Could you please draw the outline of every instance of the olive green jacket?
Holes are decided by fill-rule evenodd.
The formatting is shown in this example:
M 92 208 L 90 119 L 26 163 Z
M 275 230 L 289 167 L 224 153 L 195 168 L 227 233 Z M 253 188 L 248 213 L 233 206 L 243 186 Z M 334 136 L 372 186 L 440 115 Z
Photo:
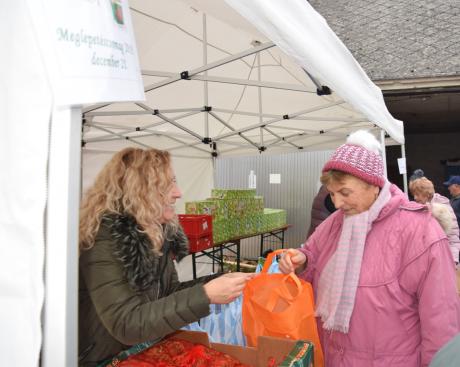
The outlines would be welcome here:
M 99 362 L 111 357 L 134 344 L 163 337 L 176 330 L 209 314 L 209 300 L 205 293 L 202 282 L 195 281 L 184 283 L 179 283 L 172 256 L 179 260 L 188 253 L 187 241 L 181 231 L 182 240 L 166 240 L 163 246 L 163 256 L 155 256 L 151 249 L 151 244 L 147 236 L 139 231 L 134 218 L 128 216 L 112 215 L 104 217 L 92 248 L 81 253 L 79 263 L 79 362 L 80 366 L 95 366 Z

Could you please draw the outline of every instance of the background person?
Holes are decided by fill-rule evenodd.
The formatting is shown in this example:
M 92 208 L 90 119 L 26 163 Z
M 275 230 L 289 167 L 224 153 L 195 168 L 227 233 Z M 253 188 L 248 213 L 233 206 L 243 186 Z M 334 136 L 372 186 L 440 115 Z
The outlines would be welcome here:
M 435 192 L 433 183 L 427 177 L 419 177 L 409 182 L 409 188 L 416 202 L 423 204 L 429 204 L 433 215 L 442 226 L 448 237 L 450 247 L 455 263 L 458 264 L 459 260 L 460 247 L 459 230 L 456 216 L 450 204 L 449 199 Z
M 307 234 L 307 239 L 313 233 L 317 226 L 323 222 L 326 218 L 336 210 L 329 193 L 325 185 L 321 185 L 320 189 L 314 199 L 312 204 L 311 215 L 311 222 L 309 230 Z
M 359 131 L 350 135 L 346 143 L 338 148 L 324 167 L 321 182 L 327 186 L 337 210 L 318 227 L 301 249 L 289 249 L 290 256 L 283 256 L 278 264 L 282 272 L 287 273 L 296 270 L 301 277 L 311 282 L 314 288 L 320 335 L 327 367 L 360 367 L 377 366 L 410 367 L 427 366 L 435 352 L 460 331 L 460 306 L 456 290 L 454 265 L 445 233 L 426 207 L 408 200 L 398 187 L 388 182 L 384 176 L 383 163 L 379 152 L 380 144 L 371 133 Z
M 80 273 L 79 296 L 79 365 L 94 366 L 135 344 L 160 338 L 208 315 L 210 303 L 222 304 L 231 302 L 241 294 L 245 284 L 252 274 L 235 273 L 183 283 L 179 282 L 173 259 L 179 260 L 188 254 L 187 242 L 179 228 L 175 212 L 175 202 L 181 195 L 171 165 L 169 153 L 160 150 L 127 148 L 113 156 L 100 173 L 82 201 L 80 216 L 80 254 L 79 263 Z
M 460 228 L 460 176 L 451 176 L 448 181 L 444 182 L 444 185 L 447 186 L 451 196 L 451 200 L 450 202 L 453 209 L 457 218 L 458 225 Z

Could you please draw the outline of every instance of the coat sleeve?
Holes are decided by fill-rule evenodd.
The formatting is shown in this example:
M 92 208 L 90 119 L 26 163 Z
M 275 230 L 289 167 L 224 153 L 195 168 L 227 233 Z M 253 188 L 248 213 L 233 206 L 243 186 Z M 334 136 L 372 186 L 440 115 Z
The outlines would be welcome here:
M 400 277 L 400 284 L 407 291 L 415 295 L 418 302 L 418 310 L 420 322 L 421 340 L 421 354 L 422 366 L 428 366 L 435 353 L 447 342 L 460 331 L 460 309 L 459 300 L 456 289 L 454 266 L 447 239 L 441 239 L 429 247 L 419 256 L 406 267 Z
M 451 226 L 450 231 L 446 232 L 450 244 L 450 248 L 455 262 L 458 263 L 459 261 L 460 248 L 459 227 L 458 225 L 456 216 L 450 204 L 448 204 L 448 207 L 451 219 Z
M 317 243 L 318 231 L 313 233 L 299 250 L 305 255 L 307 259 L 306 268 L 302 272 L 297 275 L 301 278 L 309 282 L 313 282 L 313 276 L 316 269 L 316 262 L 319 252 L 318 244 Z
M 145 294 L 137 293 L 131 289 L 123 275 L 122 266 L 113 254 L 109 240 L 101 240 L 91 249 L 82 253 L 80 257 L 80 270 L 91 300 L 95 307 L 98 316 L 104 326 L 113 337 L 125 345 L 131 345 L 148 340 L 152 340 L 169 334 L 192 322 L 196 321 L 209 314 L 209 300 L 201 283 L 174 292 L 163 298 L 152 300 L 155 296 L 149 297 Z

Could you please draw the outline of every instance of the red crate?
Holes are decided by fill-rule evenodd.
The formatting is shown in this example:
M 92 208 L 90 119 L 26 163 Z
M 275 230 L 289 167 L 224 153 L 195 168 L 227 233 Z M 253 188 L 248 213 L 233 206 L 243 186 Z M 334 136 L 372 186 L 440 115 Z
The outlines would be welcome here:
M 212 234 L 209 234 L 202 237 L 188 237 L 189 239 L 189 252 L 192 253 L 200 252 L 200 251 L 213 247 L 213 245 Z
M 179 221 L 186 235 L 190 238 L 197 238 L 202 237 L 209 234 L 212 236 L 212 216 L 208 215 L 201 215 L 183 214 L 178 215 Z

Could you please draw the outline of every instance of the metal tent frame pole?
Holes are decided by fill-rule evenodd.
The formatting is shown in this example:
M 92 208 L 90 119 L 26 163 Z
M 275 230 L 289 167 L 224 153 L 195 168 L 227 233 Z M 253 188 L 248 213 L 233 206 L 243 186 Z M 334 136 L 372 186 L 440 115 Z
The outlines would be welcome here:
M 387 167 L 386 152 L 385 135 L 385 131 L 382 129 L 380 129 L 380 139 L 382 147 L 382 158 L 384 169 L 384 173 L 385 177 L 388 177 L 387 172 Z
M 407 163 L 406 165 L 406 169 L 404 173 L 403 174 L 403 183 L 404 191 L 408 197 L 408 187 L 407 170 Z M 405 144 L 401 144 L 401 156 L 404 160 L 406 162 Z

